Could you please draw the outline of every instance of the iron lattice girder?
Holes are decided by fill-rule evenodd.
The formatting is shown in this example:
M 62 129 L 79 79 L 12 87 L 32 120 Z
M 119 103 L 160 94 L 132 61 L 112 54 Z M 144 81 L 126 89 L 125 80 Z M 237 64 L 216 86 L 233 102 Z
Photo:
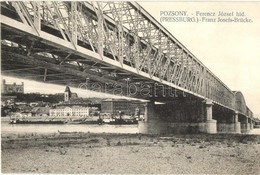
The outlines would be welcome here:
M 18 14 L 21 19 L 17 19 L 30 26 L 39 34 L 39 31 L 59 31 L 56 35 L 63 39 L 72 43 L 76 49 L 78 45 L 89 49 L 99 54 L 101 58 L 105 56 L 109 57 L 121 63 L 121 66 L 127 65 L 132 67 L 139 71 L 145 72 L 149 74 L 151 78 L 154 76 L 172 83 L 178 86 L 183 87 L 191 91 L 227 106 L 232 106 L 233 94 L 231 90 L 214 75 L 191 53 L 176 39 L 140 6 L 136 3 L 132 2 L 97 2 L 93 3 L 85 2 L 61 2 L 57 1 L 43 2 L 35 1 L 33 2 L 12 2 L 11 4 Z M 226 100 L 219 94 L 223 94 Z
M 132 20 L 132 23 L 139 22 L 141 21 L 141 20 L 140 16 L 138 16 L 139 17 L 134 20 Z M 149 32 L 149 29 L 151 29 L 150 27 L 146 27 L 147 30 L 142 30 L 143 32 L 147 31 Z M 164 67 L 167 67 L 169 63 L 169 61 L 166 61 Z M 193 74 L 193 76 L 197 76 L 202 73 L 196 73 L 198 74 Z M 201 63 L 199 62 L 195 59 L 193 57 L 193 61 L 194 60 L 199 64 Z M 148 40 L 148 38 L 146 42 L 151 42 L 152 39 Z M 167 68 L 165 68 L 163 72 L 163 74 L 166 72 L 165 69 L 167 70 Z M 162 47 L 159 49 L 164 49 L 168 47 Z M 150 33 L 146 33 L 146 37 L 147 36 L 149 36 L 149 34 Z M 199 79 L 198 76 L 197 78 L 193 78 L 194 80 Z M 182 75 L 182 70 L 180 74 L 179 72 L 179 75 Z M 110 11 L 110 13 L 113 13 L 113 11 Z M 133 15 L 133 17 L 134 17 L 138 15 Z M 157 38 L 160 38 L 160 36 L 157 36 Z M 123 22 L 127 22 L 125 21 L 130 22 L 128 21 L 126 20 Z M 161 42 L 159 41 L 158 43 L 162 43 L 162 41 Z M 143 40 L 145 38 L 143 37 L 142 37 Z M 144 21 L 144 17 L 143 19 L 142 21 Z M 155 29 L 153 28 L 152 28 L 153 30 Z M 163 41 L 164 43 L 165 41 L 165 40 Z M 166 51 L 165 51 L 163 52 L 168 52 Z M 204 67 L 205 66 L 201 65 L 202 66 Z M 181 78 L 178 79 L 181 80 Z M 144 36 L 145 36 L 145 34 L 143 35 Z M 145 24 L 144 22 L 143 24 Z M 142 27 L 141 29 L 143 29 Z M 151 44 L 153 44 L 152 42 Z M 220 81 L 219 83 L 221 83 Z M 225 86 L 224 88 L 226 88 Z M 153 36 L 154 38 L 154 35 Z

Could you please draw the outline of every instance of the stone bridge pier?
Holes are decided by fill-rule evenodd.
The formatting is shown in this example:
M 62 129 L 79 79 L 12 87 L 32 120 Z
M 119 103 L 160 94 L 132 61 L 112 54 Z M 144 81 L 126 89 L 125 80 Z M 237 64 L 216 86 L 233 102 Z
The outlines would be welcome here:
M 250 126 L 250 130 L 254 128 L 254 124 L 252 119 L 250 118 L 248 118 Z
M 213 104 L 212 100 L 203 100 L 198 98 L 190 97 L 176 97 L 170 102 L 163 104 L 155 104 L 154 101 L 148 102 L 145 107 L 145 117 L 144 121 L 139 121 L 139 132 L 142 133 L 158 134 L 185 133 L 248 133 L 253 127 L 253 119 L 240 112 L 229 109 L 217 104 Z
M 181 98 L 175 98 L 173 102 L 164 104 L 160 104 L 156 105 L 152 102 L 147 103 L 145 107 L 145 117 L 144 121 L 140 121 L 138 127 L 139 125 L 139 132 L 142 133 L 158 134 L 181 133 L 217 133 L 217 121 L 213 119 L 212 114 L 212 109 L 213 103 L 209 100 L 205 101 L 199 99 Z
M 157 112 L 155 108 L 155 104 L 154 101 L 152 101 L 145 104 L 144 121 L 139 121 L 138 127 L 140 133 L 149 134 L 161 134 L 168 133 L 167 130 L 167 122 L 162 120 L 164 119 L 158 115 L 157 116 Z
M 248 117 L 243 115 L 241 115 L 240 114 L 239 119 L 241 123 L 241 133 L 248 133 L 249 132 L 251 128 L 251 125 L 250 120 L 252 120 Z
M 238 112 L 230 110 L 229 110 L 222 108 L 216 107 L 216 108 L 213 115 L 214 117 L 217 121 L 217 132 L 220 133 L 241 133 L 241 129 L 240 122 L 238 120 Z

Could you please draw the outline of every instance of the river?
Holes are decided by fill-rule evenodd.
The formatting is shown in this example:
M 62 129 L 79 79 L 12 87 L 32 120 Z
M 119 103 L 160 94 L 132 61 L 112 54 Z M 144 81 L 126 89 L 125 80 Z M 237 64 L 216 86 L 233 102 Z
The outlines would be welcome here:
M 58 124 L 16 124 L 9 124 L 8 121 L 2 121 L 1 124 L 1 132 L 4 133 L 47 133 L 68 132 L 81 132 L 102 133 L 138 133 L 138 125 L 110 125 L 106 124 L 102 125 L 88 124 Z M 251 130 L 249 134 L 255 134 L 260 135 L 260 128 L 255 129 Z
M 100 133 L 104 133 L 102 132 L 109 133 L 138 133 L 138 125 L 110 125 L 106 124 L 102 125 L 88 124 L 41 124 L 10 124 L 7 122 L 3 122 L 2 120 L 1 125 L 1 132 L 4 133 L 47 133 L 68 132 L 83 132 Z

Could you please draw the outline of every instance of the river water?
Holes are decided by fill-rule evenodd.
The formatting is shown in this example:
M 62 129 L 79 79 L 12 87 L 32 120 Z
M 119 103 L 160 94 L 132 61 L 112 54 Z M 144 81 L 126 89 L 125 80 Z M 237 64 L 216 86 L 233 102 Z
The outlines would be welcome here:
M 3 122 L 2 120 L 1 125 L 1 132 L 4 133 L 47 133 L 68 132 L 83 132 L 100 133 L 104 133 L 102 132 L 109 133 L 138 133 L 138 125 L 110 125 L 106 124 L 102 125 L 88 124 L 41 124 L 10 124 L 7 122 Z
M 2 121 L 1 124 L 1 132 L 4 133 L 48 133 L 69 132 L 81 132 L 102 133 L 138 133 L 138 125 L 110 125 L 106 124 L 102 125 L 89 124 L 56 124 L 15 124 L 10 124 L 6 121 Z M 251 130 L 249 134 L 255 134 L 260 135 L 260 128 L 255 129 Z

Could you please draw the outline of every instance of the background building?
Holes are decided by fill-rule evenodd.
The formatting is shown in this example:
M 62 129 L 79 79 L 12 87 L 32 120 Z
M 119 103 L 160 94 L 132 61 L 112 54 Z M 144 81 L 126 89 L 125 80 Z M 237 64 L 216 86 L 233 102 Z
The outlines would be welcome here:
M 67 86 L 66 86 L 64 94 L 64 101 L 66 102 L 70 100 L 71 99 L 77 98 L 77 96 L 78 98 L 77 93 L 72 93 L 69 87 Z
M 144 103 L 140 101 L 127 100 L 123 99 L 109 99 L 101 101 L 101 112 L 102 114 L 107 113 L 112 114 L 110 115 L 115 116 L 119 115 L 119 112 L 121 112 L 126 115 L 135 116 L 139 114 L 144 114 Z
M 64 97 L 64 101 L 61 102 L 56 105 L 62 107 L 67 106 L 71 107 L 76 106 L 86 107 L 93 108 L 98 108 L 100 111 L 100 103 L 101 99 L 95 98 L 90 99 L 88 98 L 84 98 L 78 97 L 77 93 L 75 93 L 71 92 L 70 88 L 67 86 L 63 95 Z
M 51 117 L 63 117 L 61 118 L 68 117 L 88 117 L 90 113 L 90 109 L 89 107 L 75 106 L 57 106 L 56 108 L 52 109 L 49 110 L 49 113 Z
M 21 85 L 15 83 L 11 84 L 6 84 L 6 82 L 4 79 L 2 82 L 1 89 L 1 93 L 4 94 L 9 94 L 18 93 L 22 93 L 23 95 L 24 91 L 24 84 L 22 81 Z

